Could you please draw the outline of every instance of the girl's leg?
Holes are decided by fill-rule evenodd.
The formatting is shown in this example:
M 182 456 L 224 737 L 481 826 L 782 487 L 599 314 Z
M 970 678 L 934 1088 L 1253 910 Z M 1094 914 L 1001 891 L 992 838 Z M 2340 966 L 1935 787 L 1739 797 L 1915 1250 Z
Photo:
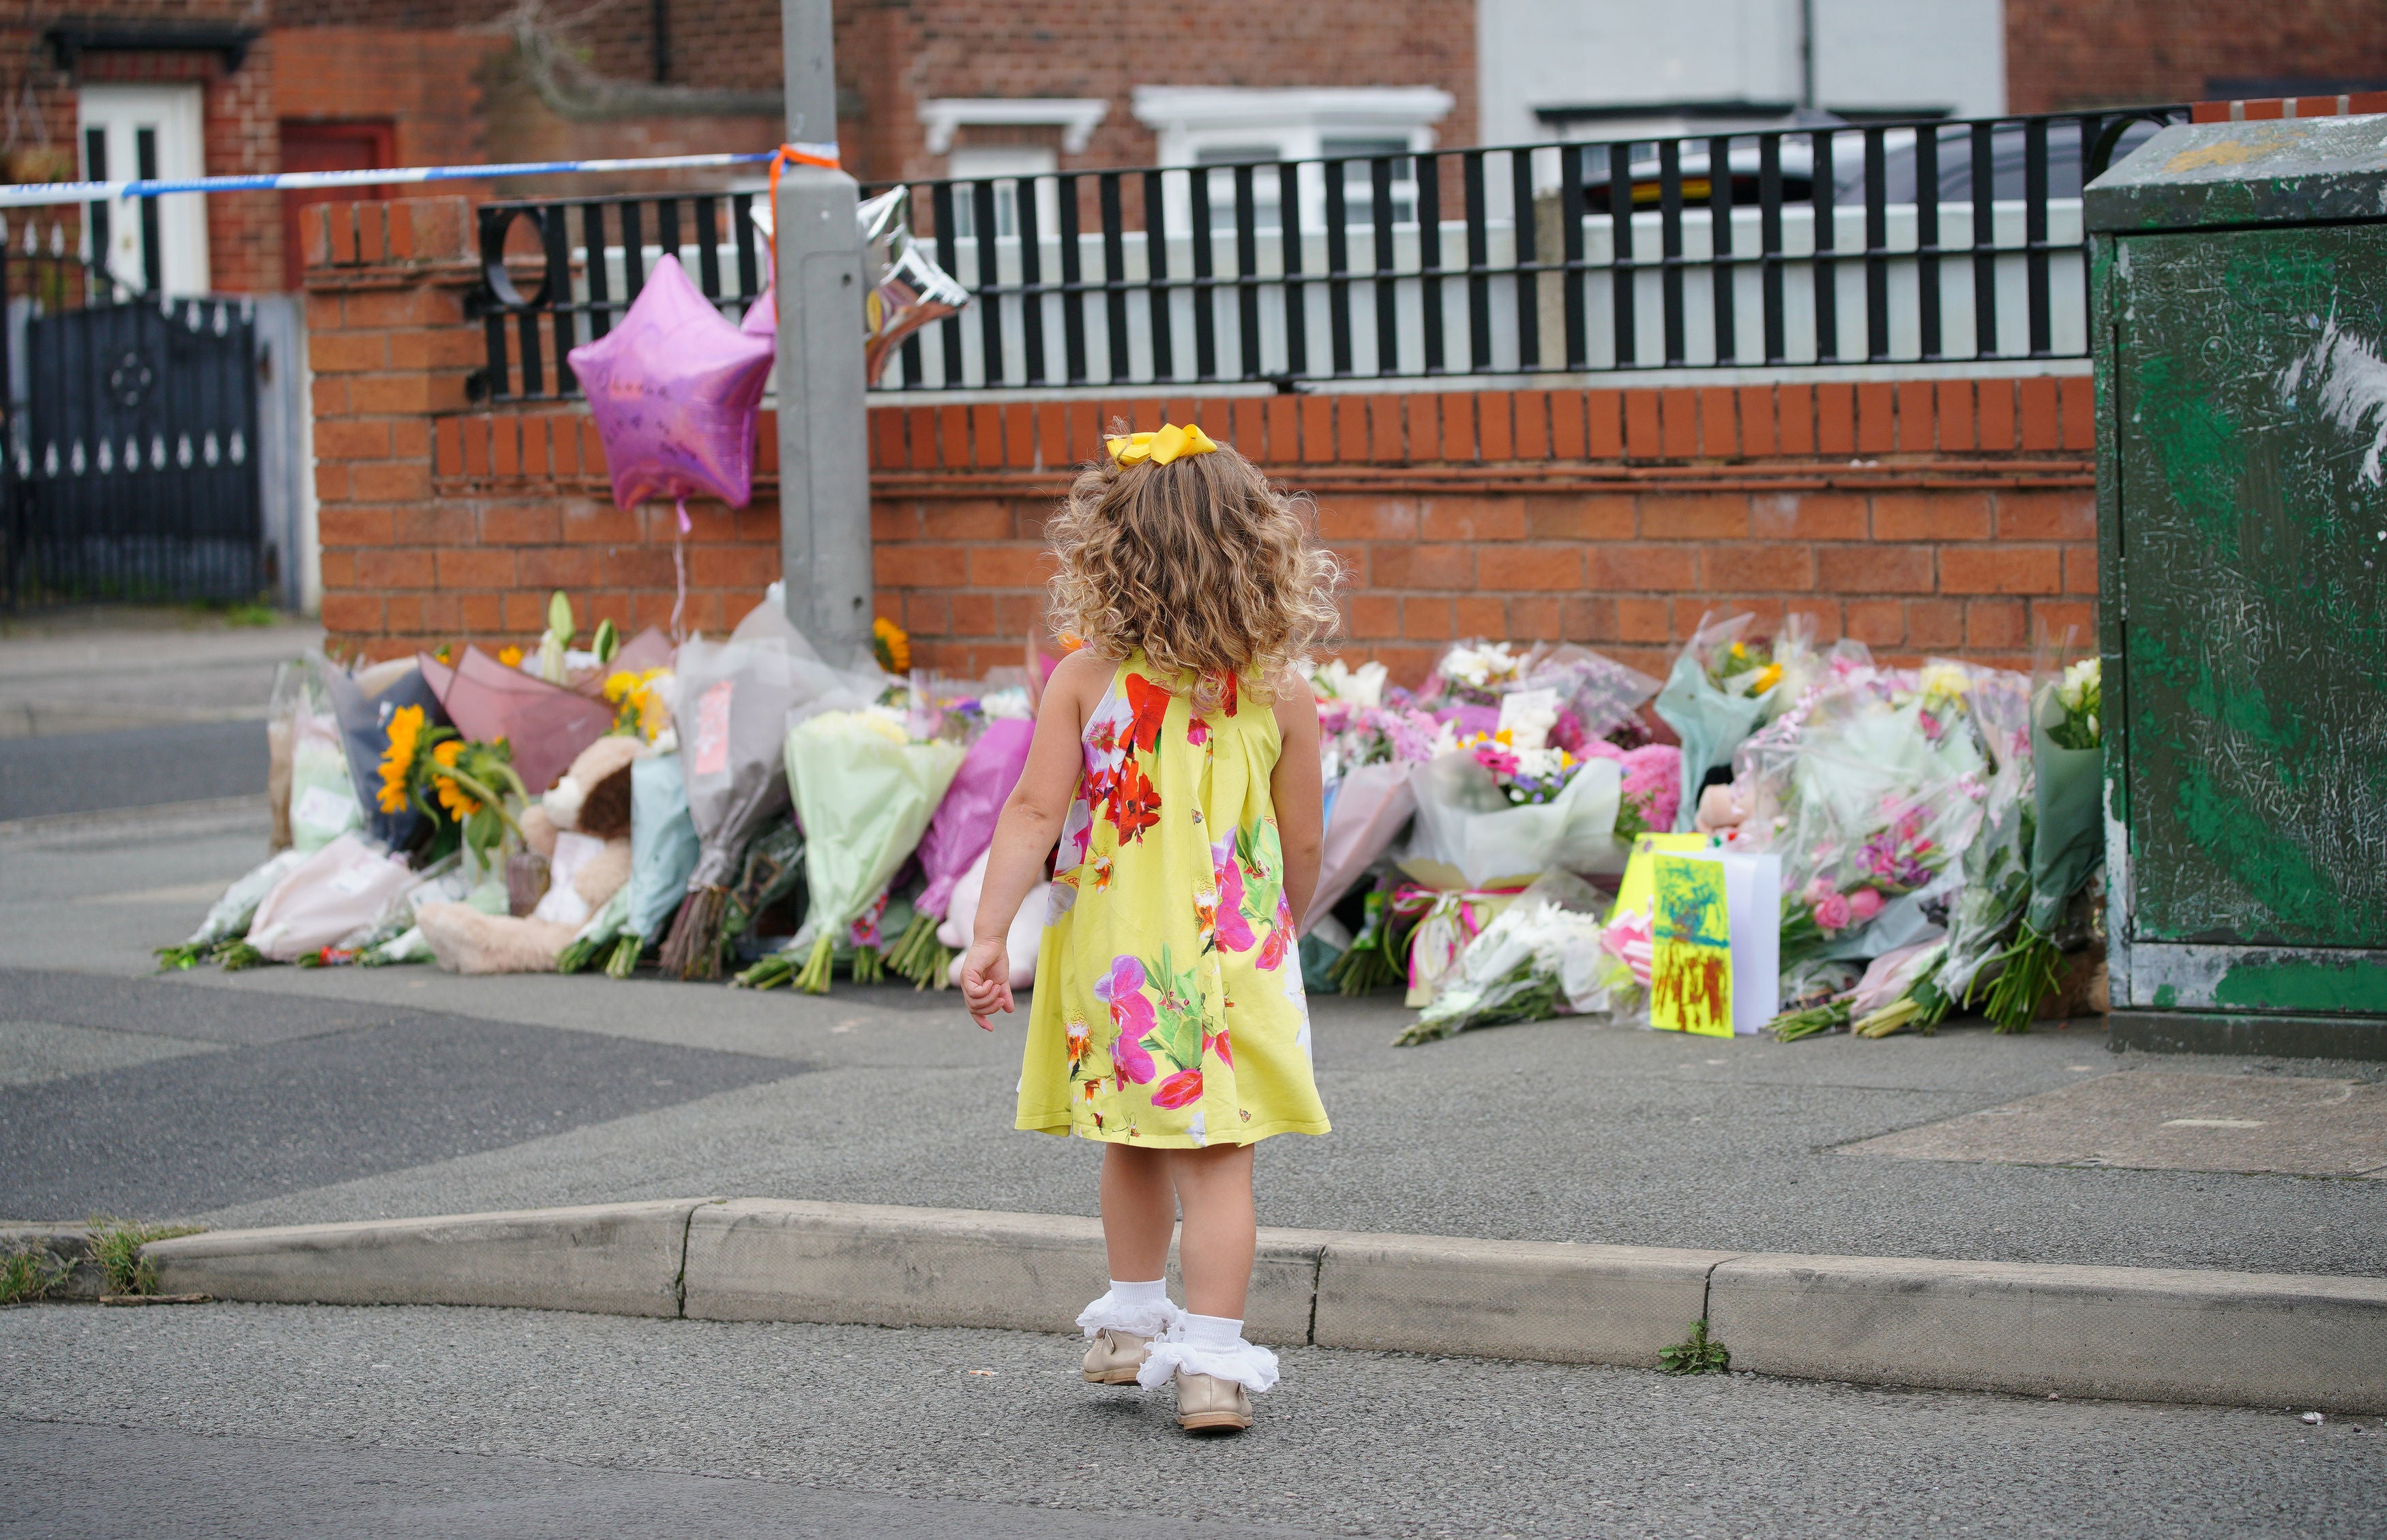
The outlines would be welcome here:
M 1168 1167 L 1183 1216 L 1181 1262 L 1185 1286 L 1185 1308 L 1195 1315 L 1242 1319 L 1256 1252 L 1256 1218 L 1252 1188 L 1253 1149 L 1249 1146 L 1214 1146 L 1207 1149 L 1168 1151 Z
M 1100 1203 L 1111 1278 L 1123 1281 L 1147 1281 L 1162 1279 L 1175 1220 L 1175 1197 L 1164 1152 L 1106 1143 L 1100 1184 Z

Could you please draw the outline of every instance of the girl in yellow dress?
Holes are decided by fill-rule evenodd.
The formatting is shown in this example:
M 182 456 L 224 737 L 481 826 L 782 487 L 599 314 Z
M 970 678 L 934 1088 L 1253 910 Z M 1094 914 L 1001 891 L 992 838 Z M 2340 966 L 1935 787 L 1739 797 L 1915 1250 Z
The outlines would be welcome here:
M 1275 1356 L 1242 1339 L 1242 1319 L 1256 1246 L 1252 1145 L 1273 1133 L 1329 1131 L 1311 1072 L 1309 1027 L 1297 953 L 1297 927 L 1317 878 L 1323 823 L 1315 700 L 1295 669 L 1335 621 L 1333 559 L 1312 545 L 1298 510 L 1245 459 L 1189 425 L 1111 438 L 1108 461 L 1082 473 L 1048 529 L 1057 563 L 1052 620 L 1085 643 L 1056 668 L 1044 692 L 1027 768 L 999 820 L 961 983 L 978 1022 L 1013 1008 L 1004 938 L 1022 902 L 1045 904 L 1016 1126 L 1104 1142 L 1101 1204 L 1112 1285 L 1079 1319 L 1091 1340 L 1084 1378 L 1097 1383 L 1176 1384 L 1179 1422 L 1191 1431 L 1234 1432 L 1251 1425 L 1249 1395 L 1275 1383 Z M 1164 1263 L 1181 1206 L 1185 1310 L 1167 1299 Z

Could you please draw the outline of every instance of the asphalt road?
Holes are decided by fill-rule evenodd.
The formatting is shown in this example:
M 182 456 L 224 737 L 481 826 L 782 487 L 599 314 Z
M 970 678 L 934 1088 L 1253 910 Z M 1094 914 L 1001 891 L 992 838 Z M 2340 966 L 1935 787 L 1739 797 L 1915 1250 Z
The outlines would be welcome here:
M 125 730 L 37 737 L 0 738 L 0 821 L 14 819 L 251 795 L 262 798 L 268 768 L 267 738 L 263 721 L 222 721 L 162 725 Z
M 434 1534 L 461 1536 L 631 1534 L 1076 1535 L 1169 1534 L 1719 1537 L 1973 1535 L 2136 1537 L 2376 1536 L 2387 1523 L 2387 1437 L 2370 1419 L 2305 1426 L 2293 1414 L 1873 1389 L 1733 1375 L 1678 1381 L 1646 1371 L 1294 1349 L 1248 1435 L 1197 1443 L 1174 1429 L 1164 1395 L 1078 1383 L 1071 1341 L 1022 1333 L 662 1321 L 506 1310 L 199 1306 L 129 1310 L 48 1305 L 0 1313 L 0 1375 L 11 1389 L 0 1439 L 0 1535 Z
M 1092 1151 L 1010 1130 L 1019 1029 L 981 1034 L 942 996 L 841 985 L 826 999 L 598 978 L 461 978 L 424 968 L 152 972 L 147 948 L 183 936 L 218 889 L 262 853 L 254 827 L 130 825 L 0 842 L 0 1218 L 74 1218 L 99 1207 L 224 1225 L 440 1213 L 714 1193 L 1084 1214 L 1095 1209 Z M 2112 1054 L 2091 1029 L 2002 1038 L 1966 1028 L 1923 1039 L 1718 1041 L 1555 1023 L 1486 1030 L 1423 1048 L 1393 1049 L 1394 1004 L 1318 1002 L 1319 1073 L 1335 1132 L 1262 1145 L 1258 1186 L 1264 1222 L 1302 1227 L 1741 1249 L 2381 1275 L 2387 1268 L 2378 1181 L 1888 1158 L 1846 1146 L 2113 1073 L 2381 1074 L 2382 1068 Z

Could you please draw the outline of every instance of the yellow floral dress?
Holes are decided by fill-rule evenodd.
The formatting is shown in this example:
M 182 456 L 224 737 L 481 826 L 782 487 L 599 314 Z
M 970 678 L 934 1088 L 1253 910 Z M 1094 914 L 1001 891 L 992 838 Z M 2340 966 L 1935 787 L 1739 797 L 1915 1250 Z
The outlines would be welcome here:
M 1329 1131 L 1311 1071 L 1309 1023 L 1269 782 L 1282 744 L 1272 710 L 1228 692 L 1215 713 L 1195 713 L 1189 692 L 1170 694 L 1137 652 L 1118 668 L 1083 734 L 1083 771 L 1060 842 L 1033 991 L 1017 1117 L 1017 1128 L 1161 1149 L 1248 1143 L 1275 1133 Z

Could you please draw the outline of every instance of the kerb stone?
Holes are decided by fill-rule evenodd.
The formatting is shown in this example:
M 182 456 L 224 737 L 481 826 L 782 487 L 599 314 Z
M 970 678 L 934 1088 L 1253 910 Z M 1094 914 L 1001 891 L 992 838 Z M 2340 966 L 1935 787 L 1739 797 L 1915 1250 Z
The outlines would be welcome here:
M 1718 1267 L 1710 1283 L 1711 1332 L 1731 1351 L 1733 1369 L 1801 1377 L 2115 1398 L 2287 1406 L 2351 1411 L 2387 1411 L 2387 1280 L 2377 1279 L 1886 1258 L 1763 1255 L 1741 1256 Z
M 261 1302 L 515 1306 L 657 1317 L 676 1317 L 682 1252 L 689 1214 L 704 1201 L 685 1199 L 513 1212 L 215 1231 L 153 1243 L 143 1253 L 158 1266 L 161 1294 L 203 1293 L 225 1299 Z
M 1664 1346 L 1683 1341 L 1690 1324 L 1703 1314 L 1709 1272 L 1734 1253 L 1555 1243 L 1502 1242 L 1411 1235 L 1339 1234 L 1330 1237 L 1320 1270 L 1315 1321 L 1317 1345 L 1653 1367 Z

